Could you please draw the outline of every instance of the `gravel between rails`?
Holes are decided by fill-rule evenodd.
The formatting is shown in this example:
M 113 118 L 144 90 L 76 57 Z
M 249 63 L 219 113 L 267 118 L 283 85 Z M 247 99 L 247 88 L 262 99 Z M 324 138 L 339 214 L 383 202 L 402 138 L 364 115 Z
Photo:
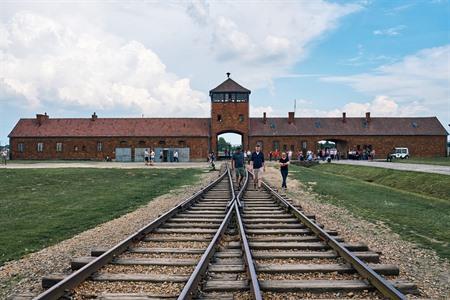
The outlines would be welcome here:
M 155 274 L 176 275 L 190 275 L 194 270 L 195 266 L 190 267 L 184 266 L 171 266 L 135 265 L 128 266 L 116 265 L 107 265 L 99 270 L 99 272 L 104 273 L 112 273 L 116 274 L 121 273 L 127 273 L 132 274 L 136 273 L 147 274 Z
M 316 272 L 312 273 L 273 273 L 275 274 L 269 273 L 258 273 L 258 279 L 261 280 L 359 280 L 363 279 L 357 274 L 340 274 L 336 272 L 328 273 L 321 273 Z
M 70 262 L 73 257 L 84 256 L 90 255 L 90 250 L 95 247 L 111 247 L 143 226 L 147 224 L 185 199 L 213 180 L 217 178 L 219 172 L 209 172 L 207 173 L 202 173 L 199 183 L 195 185 L 174 190 L 169 193 L 156 198 L 144 206 L 119 218 L 100 225 L 62 242 L 44 249 L 35 253 L 30 254 L 19 260 L 10 262 L 0 268 L 0 299 L 8 299 L 13 296 L 19 294 L 31 294 L 36 295 L 42 292 L 41 283 L 42 277 L 53 273 L 70 273 Z
M 137 282 L 101 282 L 85 281 L 76 289 L 76 293 L 73 298 L 76 299 L 93 299 L 95 294 L 96 295 L 103 293 L 151 293 L 163 295 L 178 295 L 181 291 L 185 283 L 175 283 L 167 282 L 159 283 Z
M 365 242 L 372 251 L 382 251 L 380 263 L 397 265 L 400 269 L 400 279 L 416 283 L 421 293 L 420 296 L 407 295 L 411 299 L 419 298 L 434 299 L 450 299 L 450 261 L 441 258 L 432 250 L 419 248 L 416 244 L 401 239 L 399 235 L 393 232 L 383 223 L 373 223 L 353 215 L 348 210 L 320 201 L 320 196 L 292 177 L 288 177 L 288 191 L 287 195 L 303 208 L 305 212 L 315 214 L 318 222 L 324 225 L 326 229 L 336 229 L 346 242 Z M 280 171 L 272 167 L 268 167 L 264 177 L 270 184 L 279 187 L 281 183 Z
M 317 294 L 308 292 L 290 293 L 282 293 L 264 292 L 262 297 L 266 300 L 295 300 L 304 298 L 305 299 L 332 299 L 336 298 L 343 299 L 371 299 L 369 300 L 378 299 L 385 299 L 377 292 L 361 291 L 363 292 L 347 292 L 327 293 L 323 293 Z

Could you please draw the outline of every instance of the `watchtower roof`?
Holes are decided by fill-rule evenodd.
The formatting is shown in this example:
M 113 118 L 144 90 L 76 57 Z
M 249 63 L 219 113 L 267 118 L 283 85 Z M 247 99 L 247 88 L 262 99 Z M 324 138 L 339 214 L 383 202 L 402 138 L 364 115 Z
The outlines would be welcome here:
M 250 94 L 251 92 L 249 89 L 245 88 L 230 78 L 227 78 L 227 79 L 215 88 L 211 90 L 210 91 L 210 95 L 213 93 L 226 93 L 231 92 L 246 93 Z

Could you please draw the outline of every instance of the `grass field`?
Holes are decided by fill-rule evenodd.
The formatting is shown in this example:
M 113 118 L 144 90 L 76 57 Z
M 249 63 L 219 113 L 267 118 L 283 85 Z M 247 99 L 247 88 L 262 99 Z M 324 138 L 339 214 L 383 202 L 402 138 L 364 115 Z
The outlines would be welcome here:
M 404 239 L 415 242 L 424 247 L 433 249 L 442 257 L 450 259 L 450 176 L 391 170 L 378 168 L 328 164 L 325 164 L 310 168 L 292 166 L 292 170 L 299 171 L 291 175 L 295 178 L 312 187 L 315 192 L 321 195 L 320 200 L 344 207 L 356 215 L 371 221 L 382 221 L 394 231 L 400 234 Z
M 424 164 L 439 165 L 446 166 L 450 166 L 450 157 L 434 157 L 430 158 L 420 158 L 400 159 L 394 160 L 394 162 L 401 163 L 407 163 Z
M 173 169 L 169 170 L 131 169 L 32 169 L 24 170 L 0 169 L 0 265 L 9 260 L 17 259 L 27 253 L 36 251 L 58 242 L 99 224 L 115 218 L 133 210 L 172 189 L 196 182 L 201 171 L 197 169 Z

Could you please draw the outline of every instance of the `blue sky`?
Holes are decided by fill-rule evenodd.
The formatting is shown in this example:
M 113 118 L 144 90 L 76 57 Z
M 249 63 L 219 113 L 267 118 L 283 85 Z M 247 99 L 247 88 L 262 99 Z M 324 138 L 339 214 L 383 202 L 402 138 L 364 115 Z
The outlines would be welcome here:
M 19 118 L 46 112 L 52 117 L 88 117 L 95 111 L 101 117 L 147 117 L 168 116 L 207 117 L 209 112 L 208 91 L 223 81 L 227 71 L 232 73 L 231 77 L 251 90 L 251 115 L 260 116 L 264 110 L 271 116 L 287 116 L 297 100 L 296 116 L 339 116 L 345 111 L 348 116 L 361 116 L 368 110 L 375 116 L 437 116 L 448 132 L 450 120 L 450 4 L 447 0 L 411 1 L 304 1 L 253 2 L 247 1 L 208 1 L 144 3 L 65 2 L 37 3 L 14 1 L 0 2 L 0 143 L 5 144 L 8 135 Z

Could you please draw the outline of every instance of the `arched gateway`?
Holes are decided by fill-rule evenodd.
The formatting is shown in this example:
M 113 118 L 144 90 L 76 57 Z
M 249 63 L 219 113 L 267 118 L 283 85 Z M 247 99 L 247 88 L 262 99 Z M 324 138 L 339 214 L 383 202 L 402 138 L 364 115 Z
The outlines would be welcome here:
M 243 149 L 252 149 L 256 143 L 261 143 L 264 153 L 277 149 L 284 151 L 291 150 L 295 153 L 299 151 L 316 150 L 318 141 L 325 140 L 335 141 L 341 153 L 352 147 L 358 148 L 369 144 L 376 152 L 378 157 L 385 157 L 393 147 L 407 147 L 411 156 L 445 156 L 447 152 L 447 132 L 436 117 L 405 117 L 394 118 L 372 117 L 367 112 L 365 117 L 347 117 L 345 113 L 340 117 L 329 118 L 307 117 L 295 118 L 295 112 L 288 112 L 287 117 L 268 117 L 265 113 L 260 117 L 249 117 L 249 99 L 251 91 L 230 78 L 230 73 L 227 73 L 228 79 L 210 91 L 211 105 L 211 118 L 100 118 L 95 113 L 89 118 L 51 118 L 46 114 L 38 114 L 35 119 L 20 119 L 10 134 L 11 159 L 68 159 L 141 161 L 145 149 L 155 149 L 157 161 L 173 161 L 172 157 L 177 153 L 180 161 L 205 160 L 209 152 L 217 152 L 218 135 L 229 132 L 241 134 Z

